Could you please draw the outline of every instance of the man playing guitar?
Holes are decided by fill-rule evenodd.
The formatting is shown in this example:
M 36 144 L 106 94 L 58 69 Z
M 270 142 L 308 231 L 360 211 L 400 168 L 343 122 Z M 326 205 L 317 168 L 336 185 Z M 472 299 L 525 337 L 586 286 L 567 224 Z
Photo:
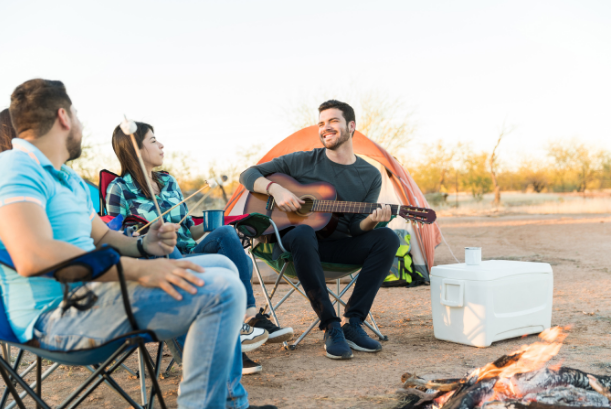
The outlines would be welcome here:
M 349 359 L 353 357 L 351 349 L 368 352 L 376 352 L 382 349 L 381 344 L 367 335 L 361 326 L 367 317 L 376 295 L 390 269 L 399 244 L 398 237 L 388 228 L 375 228 L 378 223 L 390 221 L 392 211 L 387 204 L 369 214 L 345 214 L 340 217 L 335 231 L 327 238 L 321 240 L 311 226 L 300 225 L 282 234 L 282 241 L 286 249 L 292 253 L 296 271 L 313 308 L 320 320 L 320 328 L 325 330 L 325 342 L 326 356 L 332 359 Z M 284 155 L 264 164 L 250 167 L 241 174 L 240 181 L 249 191 L 273 196 L 276 206 L 286 212 L 295 212 L 305 202 L 287 189 L 265 177 L 275 173 L 287 174 L 302 184 L 325 181 L 335 186 L 339 200 L 376 203 L 381 189 L 381 175 L 376 168 L 354 154 L 352 137 L 356 127 L 354 110 L 347 103 L 331 100 L 319 105 L 319 135 L 324 148 Z M 344 313 L 345 322 L 342 326 L 328 295 L 321 262 L 361 265 L 362 269 Z

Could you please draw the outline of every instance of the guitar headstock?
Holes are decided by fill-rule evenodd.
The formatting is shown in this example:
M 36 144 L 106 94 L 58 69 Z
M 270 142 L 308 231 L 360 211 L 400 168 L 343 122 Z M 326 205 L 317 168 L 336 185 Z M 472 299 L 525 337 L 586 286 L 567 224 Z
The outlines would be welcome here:
M 400 206 L 399 211 L 399 215 L 407 220 L 410 220 L 419 223 L 427 224 L 431 224 L 435 222 L 436 218 L 436 214 L 434 210 L 430 209 L 411 206 Z

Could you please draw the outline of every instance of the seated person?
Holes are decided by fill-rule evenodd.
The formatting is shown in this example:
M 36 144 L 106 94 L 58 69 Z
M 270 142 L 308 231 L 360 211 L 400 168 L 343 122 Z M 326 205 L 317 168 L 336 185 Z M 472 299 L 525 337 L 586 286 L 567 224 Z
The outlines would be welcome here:
M 0 267 L 3 300 L 11 327 L 21 342 L 30 342 L 47 350 L 69 351 L 99 345 L 132 330 L 124 312 L 116 269 L 112 269 L 89 285 L 99 299 L 93 309 L 80 311 L 73 307 L 63 313 L 59 305 L 63 296 L 60 283 L 51 278 L 30 276 L 51 266 L 90 251 L 103 244 L 108 244 L 118 249 L 123 256 L 121 260 L 129 287 L 129 297 L 138 326 L 155 332 L 160 340 L 166 340 L 185 335 L 183 379 L 177 401 L 179 408 L 203 408 L 248 407 L 247 394 L 241 383 L 239 332 L 245 308 L 245 291 L 234 264 L 224 256 L 206 255 L 177 260 L 138 260 L 141 255 L 163 255 L 172 251 L 176 244 L 176 227 L 172 224 L 159 222 L 153 225 L 147 235 L 140 239 L 130 238 L 108 229 L 95 212 L 85 183 L 65 162 L 79 157 L 81 153 L 82 126 L 63 83 L 35 78 L 17 87 L 11 97 L 10 114 L 18 136 L 12 140 L 13 149 L 0 153 L 0 248 L 7 250 L 14 262 L 16 271 Z M 218 324 L 224 325 L 219 333 Z
M 391 215 L 390 207 L 386 205 L 370 214 L 345 214 L 339 218 L 337 228 L 330 237 L 321 240 L 310 226 L 304 225 L 298 226 L 282 234 L 283 245 L 293 256 L 295 269 L 313 308 L 320 320 L 320 328 L 325 330 L 325 342 L 326 356 L 333 359 L 348 359 L 353 357 L 351 349 L 368 352 L 376 352 L 382 349 L 381 344 L 367 336 L 361 325 L 367 317 L 376 295 L 392 265 L 399 241 L 393 231 L 387 228 L 374 229 L 378 223 L 390 221 Z M 281 173 L 291 176 L 300 183 L 328 182 L 335 187 L 339 200 L 376 203 L 381 189 L 381 175 L 376 168 L 354 154 L 352 136 L 355 130 L 355 112 L 347 103 L 331 100 L 319 106 L 319 136 L 324 147 L 307 152 L 298 152 L 278 157 L 271 161 L 249 168 L 241 174 L 240 181 L 248 190 L 273 196 L 275 203 L 281 210 L 289 212 L 298 210 L 304 202 L 293 193 L 264 177 L 274 173 Z M 342 327 L 328 295 L 321 262 L 361 265 L 362 269 L 343 314 L 347 321 Z
M 223 226 L 212 231 L 199 244 L 195 241 L 204 235 L 203 223 L 195 226 L 185 202 L 164 216 L 164 221 L 179 224 L 176 249 L 169 258 L 173 258 L 198 254 L 220 254 L 228 257 L 236 266 L 246 291 L 246 320 L 253 318 L 262 318 L 255 329 L 245 323 L 241 335 L 243 347 L 257 347 L 266 342 L 283 342 L 292 337 L 294 331 L 290 328 L 279 328 L 266 318 L 256 312 L 256 304 L 251 282 L 253 266 L 252 261 L 245 252 L 233 226 Z M 113 148 L 121 164 L 121 176 L 112 181 L 107 188 L 106 205 L 109 215 L 118 216 L 138 215 L 150 221 L 158 217 L 157 212 L 137 158 L 130 136 L 124 134 L 118 125 L 113 132 L 112 140 Z M 154 172 L 153 169 L 162 166 L 164 157 L 163 145 L 155 136 L 153 127 L 145 123 L 136 122 L 138 127 L 134 137 L 139 147 L 145 168 L 152 184 L 158 204 L 162 213 L 183 201 L 183 194 L 175 178 L 167 173 Z M 243 373 L 258 372 L 262 368 L 243 354 Z

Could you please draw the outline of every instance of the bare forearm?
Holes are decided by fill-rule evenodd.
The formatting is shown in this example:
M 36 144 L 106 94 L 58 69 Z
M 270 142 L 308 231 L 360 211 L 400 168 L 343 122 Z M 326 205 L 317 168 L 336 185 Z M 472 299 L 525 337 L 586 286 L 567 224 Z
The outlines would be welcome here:
M 267 194 L 266 190 L 268 185 L 271 181 L 268 179 L 264 177 L 260 177 L 255 181 L 254 186 L 254 191 L 258 193 Z
M 97 247 L 103 244 L 107 244 L 119 250 L 120 254 L 123 256 L 140 257 L 141 255 L 137 248 L 137 238 L 125 236 L 122 233 L 111 230 L 109 230 L 95 243 L 96 247 Z
M 195 225 L 191 226 L 190 230 L 191 236 L 194 240 L 196 240 L 200 238 L 204 235 L 204 229 L 203 224 L 199 224 L 201 225 Z
M 370 231 L 374 229 L 377 224 L 377 222 L 373 221 L 369 215 L 365 219 L 361 220 L 360 224 L 360 229 L 363 231 Z

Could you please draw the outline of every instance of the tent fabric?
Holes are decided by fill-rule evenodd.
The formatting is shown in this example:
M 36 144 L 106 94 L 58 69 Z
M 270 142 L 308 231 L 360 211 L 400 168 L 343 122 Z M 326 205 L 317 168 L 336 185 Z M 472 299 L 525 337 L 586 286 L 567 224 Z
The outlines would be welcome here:
M 379 201 L 391 203 L 394 199 L 401 204 L 429 208 L 428 203 L 418 186 L 410 175 L 390 153 L 361 133 L 356 131 L 353 137 L 353 145 L 355 153 L 379 168 L 383 178 L 383 186 Z M 441 233 L 437 224 L 420 226 L 401 221 L 404 219 L 396 219 L 388 226 L 394 229 L 402 228 L 408 230 L 417 240 L 417 247 L 413 252 L 414 260 L 426 265 L 429 272 L 434 263 L 434 255 L 435 247 L 441 243 Z M 311 126 L 303 129 L 286 138 L 270 150 L 257 164 L 265 163 L 285 154 L 301 151 L 307 151 L 323 147 L 319 137 L 317 126 Z M 247 192 L 243 186 L 239 185 L 229 201 L 225 210 L 225 216 L 242 215 Z

